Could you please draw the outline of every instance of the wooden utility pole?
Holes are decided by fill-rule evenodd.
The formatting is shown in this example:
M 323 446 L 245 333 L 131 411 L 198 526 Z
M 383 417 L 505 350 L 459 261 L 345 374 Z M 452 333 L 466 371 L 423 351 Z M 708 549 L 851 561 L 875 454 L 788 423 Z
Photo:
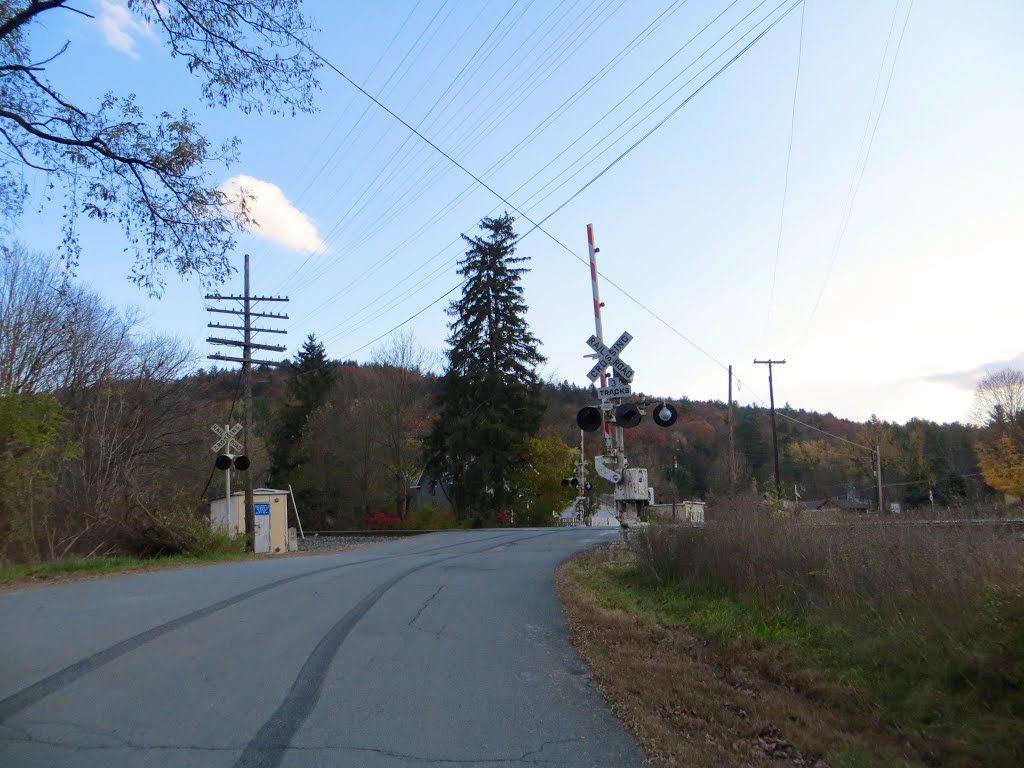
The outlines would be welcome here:
M 732 365 L 728 365 L 728 405 L 727 416 L 729 443 L 729 493 L 731 497 L 735 493 L 736 476 L 733 413 L 733 393 L 732 389 L 733 379 Z
M 878 510 L 880 514 L 882 513 L 884 508 L 883 489 L 883 483 L 882 468 L 880 450 L 880 445 L 876 445 L 875 450 L 877 487 L 878 501 Z
M 772 366 L 775 364 L 785 364 L 787 360 L 767 360 L 763 361 L 754 359 L 754 364 L 767 364 L 769 372 L 770 407 L 774 457 L 774 472 L 776 492 L 781 494 L 781 485 L 779 463 L 779 457 L 775 411 L 774 400 Z
M 209 355 L 208 359 L 219 361 L 238 362 L 242 364 L 244 403 L 243 452 L 251 457 L 255 441 L 253 422 L 252 381 L 252 363 L 279 367 L 282 362 L 252 359 L 252 349 L 276 352 L 285 352 L 285 346 L 253 343 L 253 335 L 257 333 L 287 333 L 283 330 L 260 328 L 252 326 L 253 318 L 289 319 L 287 314 L 253 312 L 253 304 L 264 301 L 288 302 L 288 297 L 272 296 L 252 296 L 250 288 L 250 254 L 244 254 L 244 294 L 239 296 L 212 294 L 204 296 L 209 301 L 238 301 L 242 306 L 238 309 L 223 309 L 207 307 L 207 311 L 238 315 L 244 319 L 241 327 L 208 323 L 208 327 L 213 328 L 242 331 L 243 341 L 211 337 L 207 339 L 208 343 L 227 346 L 242 347 L 242 358 L 216 354 Z M 254 546 L 255 525 L 253 495 L 253 485 L 250 473 L 244 472 L 245 500 L 245 530 L 248 548 L 252 550 Z

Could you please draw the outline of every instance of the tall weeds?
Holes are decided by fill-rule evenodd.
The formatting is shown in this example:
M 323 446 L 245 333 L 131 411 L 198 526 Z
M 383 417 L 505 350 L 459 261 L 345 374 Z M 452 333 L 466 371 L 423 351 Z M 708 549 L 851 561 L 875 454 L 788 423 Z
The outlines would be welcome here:
M 637 534 L 633 543 L 638 571 L 649 583 L 726 596 L 757 607 L 796 615 L 840 631 L 845 639 L 840 650 L 847 663 L 875 682 L 896 721 L 921 727 L 941 729 L 972 742 L 1001 743 L 1013 757 L 1024 757 L 1024 733 L 1011 733 L 1024 714 L 1024 539 L 1019 530 L 981 526 L 908 526 L 888 518 L 853 519 L 832 525 L 815 524 L 807 516 L 781 517 L 752 503 L 718 511 L 712 523 L 702 529 L 655 525 Z

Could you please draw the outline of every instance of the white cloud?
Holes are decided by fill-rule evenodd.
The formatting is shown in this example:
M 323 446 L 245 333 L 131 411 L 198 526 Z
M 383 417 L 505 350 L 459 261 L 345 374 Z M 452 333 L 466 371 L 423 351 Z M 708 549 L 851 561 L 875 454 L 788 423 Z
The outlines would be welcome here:
M 991 373 L 1004 368 L 1010 368 L 1024 370 L 1024 354 L 1020 354 L 1014 357 L 1006 357 L 990 362 L 969 370 L 945 372 L 929 375 L 924 378 L 928 382 L 949 384 L 962 389 L 974 390 L 982 378 Z
M 143 37 L 152 40 L 156 39 L 154 32 L 149 24 L 133 15 L 131 11 L 124 5 L 110 0 L 101 0 L 101 10 L 99 21 L 106 43 L 111 47 L 124 53 L 134 59 L 138 59 L 139 55 L 135 48 L 136 38 Z
M 250 196 L 249 215 L 255 222 L 250 231 L 254 234 L 265 238 L 296 251 L 319 253 L 327 250 L 327 245 L 321 238 L 314 222 L 309 216 L 296 208 L 287 198 L 281 189 L 272 183 L 245 175 L 237 175 L 224 182 L 219 188 L 233 200 L 244 194 Z

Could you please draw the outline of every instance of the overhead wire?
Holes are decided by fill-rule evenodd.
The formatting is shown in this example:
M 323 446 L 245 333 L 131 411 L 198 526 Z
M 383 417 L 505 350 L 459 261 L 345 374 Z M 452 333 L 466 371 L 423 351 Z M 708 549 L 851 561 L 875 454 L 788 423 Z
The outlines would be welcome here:
M 327 263 L 317 270 L 319 271 L 314 272 L 306 279 L 307 283 L 312 280 L 315 280 L 319 275 L 323 275 L 327 269 L 331 267 L 331 263 Z M 335 297 L 330 298 L 319 305 L 312 311 L 307 314 L 303 319 L 307 318 L 315 314 L 316 311 L 325 309 L 338 294 L 335 294 Z M 394 255 L 400 247 L 400 246 L 394 249 L 386 255 L 385 259 L 389 261 L 389 257 Z M 417 135 L 423 136 L 419 126 L 414 126 Z M 366 271 L 376 271 L 376 268 Z M 407 242 L 413 238 L 407 238 Z M 351 286 L 345 291 L 350 290 Z M 338 261 L 335 258 L 333 262 Z
M 522 239 L 534 230 L 539 229 L 574 257 L 585 263 L 582 258 L 550 233 L 543 229 L 541 225 L 616 165 L 676 114 L 709 84 L 725 71 L 797 7 L 804 0 L 796 0 L 784 13 L 779 16 L 730 59 L 726 63 L 656 125 L 621 154 L 592 179 L 566 201 L 539 222 L 534 222 L 529 216 L 445 151 L 349 77 L 331 62 L 306 44 L 302 43 L 328 67 L 377 104 L 382 109 L 478 183 L 482 187 L 499 199 L 534 227 L 517 239 Z M 783 2 L 775 10 L 782 7 Z
M 833 246 L 830 260 L 825 276 L 806 324 L 801 339 L 801 345 L 805 341 L 827 286 L 851 218 L 857 195 L 867 167 L 868 162 L 890 89 L 904 37 L 914 5 L 914 0 L 910 0 L 907 12 L 903 22 L 876 117 L 874 113 L 874 104 L 877 99 L 879 86 L 884 72 L 894 26 L 902 0 L 896 0 L 890 32 L 876 84 L 876 88 L 869 113 L 864 135 L 868 136 L 869 127 L 870 133 L 863 156 L 863 161 L 858 157 L 846 202 L 841 216 L 839 229 Z
M 780 212 L 775 254 L 770 285 L 768 307 L 760 345 L 762 350 L 766 341 L 773 307 L 784 229 L 785 216 L 790 180 L 791 165 L 795 132 L 795 121 L 801 71 L 806 11 L 807 4 L 805 1 L 801 10 L 797 62 L 791 106 L 788 146 L 786 156 L 783 191 Z
M 724 15 L 740 1 L 733 0 L 730 4 L 701 28 L 696 34 L 691 37 L 671 55 L 645 77 L 609 109 L 543 166 L 536 171 L 516 188 L 511 194 L 516 194 L 552 165 L 608 117 L 631 96 L 641 88 Z M 642 104 L 641 108 L 652 100 L 653 96 Z M 593 145 L 584 155 L 591 151 L 597 145 Z M 762 0 L 757 7 L 762 5 L 768 0 Z
M 320 177 L 325 172 L 353 134 L 362 124 L 363 120 L 370 111 L 371 104 L 367 104 L 356 121 L 326 161 L 322 163 L 319 171 L 311 177 L 296 199 L 296 202 L 301 202 Z M 441 11 L 449 1 L 445 0 L 444 4 L 436 11 L 427 23 L 378 91 L 378 95 L 384 96 L 389 86 L 399 72 L 402 66 L 417 47 Z M 315 252 L 311 251 L 300 264 L 282 283 L 282 289 L 287 289 L 310 261 Z M 412 11 L 403 24 L 403 28 L 422 1 L 418 0 Z
M 397 160 L 394 152 L 388 162 L 394 167 L 389 176 L 378 184 L 378 191 L 382 190 L 401 173 L 405 177 L 404 192 L 400 186 L 397 198 L 392 200 L 388 206 L 377 213 L 375 218 L 367 226 L 362 228 L 357 240 L 344 249 L 346 251 L 359 248 L 379 232 L 394 219 L 396 207 L 402 206 L 403 210 L 427 193 L 433 185 L 447 170 L 426 181 L 439 165 L 440 161 L 436 162 L 417 178 L 416 174 L 426 166 L 423 162 L 411 168 L 407 165 L 415 157 L 422 154 L 422 145 L 411 154 Z M 526 38 L 535 40 L 533 50 L 547 39 L 547 35 L 553 33 L 557 35 L 560 29 L 554 25 L 545 35 L 537 35 L 538 31 L 546 27 L 545 20 L 550 18 L 550 13 Z M 451 114 L 441 127 L 446 127 L 463 113 L 473 102 L 469 101 Z M 530 58 L 521 49 L 515 49 L 494 72 L 499 74 L 503 66 L 515 57 L 516 51 L 522 56 L 518 57 L 529 62 Z M 533 72 L 544 69 L 544 64 L 551 59 L 542 59 L 533 65 L 533 70 L 525 75 L 520 82 L 527 81 Z M 463 132 L 463 136 L 471 138 L 474 124 L 468 122 L 468 126 Z M 450 154 L 459 151 L 462 147 L 464 141 L 460 140 L 456 145 L 449 148 Z M 369 195 L 366 203 L 354 213 L 359 214 L 374 199 L 375 195 Z M 569 28 L 581 30 L 582 26 L 577 21 L 569 23 Z M 324 274 L 333 264 L 325 262 L 319 274 Z M 495 99 L 500 97 L 495 92 L 496 88 L 492 87 L 487 96 L 495 95 Z M 486 135 L 479 135 L 475 140 L 473 146 L 481 142 Z M 415 126 L 419 130 L 424 130 L 423 119 Z M 499 42 L 505 38 L 511 26 L 505 28 L 505 30 Z M 354 221 L 351 217 L 343 229 L 351 225 Z M 576 5 L 563 14 L 563 20 Z M 549 68 L 547 76 L 553 75 L 553 68 Z M 582 38 L 584 32 L 578 31 L 577 36 Z M 464 88 L 470 82 L 467 80 L 462 84 Z M 513 84 L 509 87 L 515 88 L 519 84 Z M 411 195 L 412 199 L 402 204 Z M 599 25 L 604 23 L 605 19 L 599 21 Z M 372 183 L 376 183 L 379 173 Z M 572 52 L 579 48 L 578 44 Z M 480 62 L 483 65 L 485 59 Z M 455 93 L 461 92 L 461 88 Z
M 676 0 L 667 7 L 596 73 L 551 112 L 516 144 L 481 174 L 484 178 L 501 169 L 550 126 L 566 111 L 608 74 L 670 17 L 685 4 L 688 0 Z M 471 182 L 464 189 L 441 208 L 431 219 L 393 250 L 397 250 L 406 244 L 424 229 L 440 219 L 465 198 L 466 194 L 477 188 L 475 182 Z M 480 136 L 476 141 L 482 140 L 485 136 Z
M 507 199 L 397 114 L 373 96 L 328 60 L 313 49 L 308 49 L 326 65 L 404 126 L 458 168 L 475 180 L 478 184 L 522 216 L 525 220 L 533 225 L 531 229 L 517 238 L 517 242 L 538 229 L 580 261 L 586 263 L 581 257 L 557 238 L 542 228 L 542 223 L 563 208 L 567 201 L 553 211 L 540 222 L 535 222 Z M 571 197 L 573 199 L 622 160 L 687 104 L 702 90 L 727 69 L 799 5 L 804 0 L 797 0 L 789 8 L 756 36 L 731 58 L 703 84 L 685 99 L 653 128 L 635 142 Z M 639 304 L 644 306 L 629 294 L 625 294 Z M 695 343 L 687 339 L 692 344 L 699 349 Z M 436 299 L 431 305 L 440 300 Z
M 716 16 L 697 33 L 694 37 L 690 39 L 687 44 L 676 50 L 676 52 L 665 62 L 663 62 L 661 66 L 660 66 L 646 77 L 641 83 L 640 85 L 641 85 L 646 82 L 657 73 L 661 69 L 674 58 L 683 50 L 695 39 L 707 29 L 716 21 L 726 12 L 735 5 L 739 1 L 737 0 L 733 0 L 733 2 L 729 4 L 725 10 L 721 13 L 720 13 Z M 723 38 L 729 34 L 728 31 L 726 34 L 720 37 L 717 42 L 710 47 L 713 48 L 715 44 L 716 44 L 721 41 Z M 512 193 L 514 194 L 518 191 L 524 186 L 525 186 L 525 182 Z M 768 0 L 762 0 L 762 2 L 756 7 L 759 7 L 764 4 Z M 469 187 L 472 188 L 476 186 L 475 179 L 474 180 L 474 184 Z M 329 301 L 321 305 L 321 307 L 325 306 Z M 529 178 L 533 179 L 537 174 L 534 174 L 534 175 Z M 620 51 L 617 55 L 618 56 L 624 52 Z M 750 14 L 746 14 L 748 15 L 744 17 L 744 19 L 748 17 L 749 17 Z M 625 99 L 619 101 L 620 105 Z M 393 255 L 394 254 L 388 254 L 387 257 L 389 257 Z M 736 29 L 736 25 L 735 24 L 732 29 Z M 678 4 L 675 9 L 672 10 L 677 10 L 678 8 Z M 598 123 L 595 123 L 595 127 L 600 122 L 599 120 Z M 648 99 L 648 100 L 649 101 L 644 103 L 648 103 L 652 99 Z M 609 112 L 605 114 L 610 114 L 611 110 Z M 437 218 L 437 216 L 435 216 L 435 221 Z M 510 153 L 506 153 L 506 157 L 508 154 Z M 633 89 L 635 92 L 636 88 Z M 627 48 L 628 46 L 630 44 L 627 44 Z M 698 57 L 698 61 L 699 59 L 701 57 Z M 639 87 L 641 86 L 637 86 L 637 89 Z M 587 132 L 584 132 L 584 136 L 585 134 Z M 563 154 L 564 152 L 566 150 L 563 150 Z M 528 182 L 530 180 L 527 180 L 527 184 Z M 707 53 L 707 50 L 704 52 Z M 705 54 L 701 54 L 702 56 Z M 781 7 L 781 6 L 782 5 L 778 6 Z M 757 8 L 753 9 L 756 10 L 756 9 Z M 647 26 L 650 27 L 650 25 Z M 710 50 L 710 49 L 711 48 L 707 49 Z M 547 164 L 550 165 L 550 164 L 551 163 Z M 732 31 L 731 29 L 730 32 Z M 635 37 L 634 40 L 636 39 Z M 660 90 L 659 93 L 661 92 Z M 465 189 L 464 192 L 466 191 Z
M 308 157 L 305 163 L 295 176 L 301 178 L 305 176 L 313 158 L 324 146 L 329 138 L 341 124 L 350 107 L 356 98 L 356 94 L 353 94 L 333 125 L 317 147 Z M 387 55 L 423 1 L 417 0 L 411 10 L 383 50 L 375 63 L 371 68 L 368 79 L 372 78 L 383 60 Z M 314 184 L 315 178 L 311 178 L 306 187 L 300 195 L 305 193 Z
M 400 157 L 403 151 L 411 142 L 413 136 L 408 133 L 398 147 L 394 150 L 369 183 L 360 185 L 361 190 L 342 215 L 328 234 L 327 239 L 335 237 L 351 225 L 353 219 L 374 199 L 374 194 L 382 190 L 394 175 L 389 175 L 378 187 L 378 182 L 389 169 L 402 167 L 405 159 Z M 463 76 L 469 66 L 473 62 L 493 36 L 502 26 L 507 18 L 522 0 L 515 0 L 505 13 L 497 22 L 440 96 L 436 98 L 431 106 L 416 124 L 416 128 L 426 130 L 429 126 L 424 126 L 448 93 Z M 522 10 L 505 28 L 493 46 L 500 45 L 535 0 L 529 0 Z M 480 65 L 494 53 L 495 47 L 490 47 Z M 365 199 L 367 202 L 353 212 Z M 374 149 L 370 149 L 366 156 L 370 156 Z
M 594 12 L 598 17 L 591 28 L 584 29 L 579 23 L 571 23 L 569 27 L 576 30 L 574 38 L 565 38 L 560 54 L 552 44 L 546 57 L 532 55 L 534 50 L 546 40 L 547 35 L 537 36 L 532 48 L 525 51 L 513 51 L 502 65 L 516 56 L 525 60 L 536 58 L 535 64 L 518 81 L 511 83 L 499 94 L 497 83 L 488 91 L 478 90 L 485 97 L 474 110 L 475 96 L 467 101 L 440 126 L 442 130 L 447 128 L 467 110 L 486 115 L 479 123 L 464 119 L 461 132 L 452 135 L 449 151 L 465 156 L 479 145 L 509 118 L 511 114 L 585 44 L 588 36 L 602 27 L 614 13 L 623 7 L 625 0 L 620 0 L 614 9 L 609 8 L 615 0 L 605 0 L 605 4 Z M 400 170 L 406 177 L 404 189 L 389 207 L 379 212 L 376 217 L 349 247 L 359 248 L 382 230 L 392 220 L 395 207 L 401 206 L 403 211 L 430 191 L 452 168 L 441 159 L 427 156 L 410 170 L 404 167 Z M 400 171 L 396 167 L 385 183 L 392 181 Z M 497 81 L 502 67 L 498 67 L 490 78 Z M 415 155 L 422 156 L 427 150 L 419 145 Z M 556 39 L 560 36 L 556 27 L 550 27 L 548 34 L 555 33 Z M 495 103 L 488 105 L 487 100 L 492 97 Z
M 398 155 L 409 142 L 411 135 L 407 135 L 396 150 L 395 149 L 376 174 L 369 184 L 362 184 L 360 192 L 324 238 L 329 242 L 337 239 L 338 232 L 351 223 L 348 218 L 352 211 L 376 185 L 382 174 L 393 165 Z M 485 45 L 502 26 L 509 15 L 522 0 L 515 0 L 488 33 L 445 90 L 443 94 L 435 99 L 432 105 L 416 124 L 417 132 L 441 101 L 443 97 L 466 71 L 469 66 L 479 55 Z M 346 252 L 342 250 L 337 256 L 318 265 L 313 274 L 307 276 L 298 288 L 304 288 L 313 283 L 344 258 Z M 503 31 L 498 41 L 503 41 L 516 22 L 522 17 L 521 13 Z M 371 156 L 373 151 L 380 142 L 381 136 L 371 150 L 363 154 L 364 161 Z M 493 47 L 484 55 L 481 64 L 493 54 Z M 480 15 L 479 12 L 466 30 L 470 29 Z M 367 104 L 368 111 L 373 104 Z M 530 0 L 527 9 L 534 0 Z
M 548 199 L 608 153 L 612 151 L 615 145 L 641 126 L 667 104 L 674 99 L 734 48 L 741 43 L 745 35 L 763 23 L 790 0 L 783 0 L 765 17 L 755 23 L 751 28 L 723 50 L 695 74 L 611 141 L 606 147 L 595 154 L 575 171 L 537 200 L 537 196 L 571 169 L 590 155 L 657 96 L 664 91 L 690 69 L 698 64 L 703 57 L 711 52 L 768 0 L 763 0 L 754 9 L 743 17 L 702 52 L 699 56 L 644 102 L 580 155 L 558 174 L 543 185 L 524 201 L 523 205 L 529 204 L 534 207 Z

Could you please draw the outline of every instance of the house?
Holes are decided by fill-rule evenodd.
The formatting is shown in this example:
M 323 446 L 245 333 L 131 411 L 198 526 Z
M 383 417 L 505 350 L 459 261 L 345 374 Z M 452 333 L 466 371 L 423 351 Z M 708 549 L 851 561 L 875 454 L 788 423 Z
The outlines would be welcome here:
M 424 470 L 420 474 L 417 480 L 409 488 L 410 500 L 410 511 L 418 510 L 429 506 L 454 515 L 455 511 L 454 503 L 447 485 L 444 481 L 433 477 Z

